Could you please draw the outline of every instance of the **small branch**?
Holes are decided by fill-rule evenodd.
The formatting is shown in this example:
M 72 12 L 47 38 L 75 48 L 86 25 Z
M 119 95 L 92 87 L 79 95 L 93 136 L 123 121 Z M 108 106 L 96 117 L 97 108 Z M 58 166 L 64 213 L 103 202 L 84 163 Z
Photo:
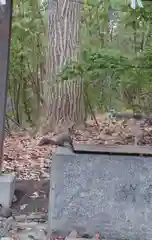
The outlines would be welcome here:
M 88 94 L 89 93 L 85 92 L 86 99 L 89 107 L 90 109 L 91 116 L 92 116 L 98 128 L 100 128 L 99 124 L 95 116 L 95 114 L 90 103 L 89 96 L 88 98 Z
M 12 122 L 20 128 L 21 127 L 19 123 L 17 122 L 7 114 L 6 113 L 6 117 L 10 119 Z M 23 128 L 21 129 L 25 130 L 27 129 Z M 6 129 L 5 128 L 5 130 L 6 130 Z

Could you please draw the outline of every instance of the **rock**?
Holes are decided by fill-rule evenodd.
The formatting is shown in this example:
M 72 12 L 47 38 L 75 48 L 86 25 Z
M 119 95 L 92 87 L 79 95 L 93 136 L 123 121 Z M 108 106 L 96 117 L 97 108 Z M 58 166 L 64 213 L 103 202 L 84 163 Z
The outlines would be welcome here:
M 79 236 L 76 230 L 73 230 L 69 235 L 69 237 L 74 238 L 78 238 Z
M 6 218 L 8 218 L 12 216 L 12 210 L 9 208 L 5 208 L 7 207 L 0 206 L 0 216 Z
M 42 240 L 46 240 L 46 236 L 44 230 L 36 230 L 32 232 L 27 236 L 32 239 Z
M 21 222 L 25 222 L 27 219 L 27 215 L 23 214 L 24 215 L 15 216 L 16 221 Z
M 42 220 L 42 219 L 46 221 L 47 219 L 47 214 L 41 213 L 36 214 L 38 213 L 33 213 L 31 214 L 26 217 L 29 222 L 29 220 L 32 221 L 38 221 Z

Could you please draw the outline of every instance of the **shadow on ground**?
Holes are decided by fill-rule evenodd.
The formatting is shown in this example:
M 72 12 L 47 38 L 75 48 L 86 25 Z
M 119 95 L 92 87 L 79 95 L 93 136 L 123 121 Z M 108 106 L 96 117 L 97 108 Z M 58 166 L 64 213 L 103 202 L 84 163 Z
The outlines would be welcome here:
M 27 214 L 34 212 L 34 213 L 39 212 L 47 212 L 48 208 L 49 188 L 49 180 L 47 180 L 41 179 L 40 181 L 32 180 L 17 180 L 16 183 L 16 187 L 15 194 L 17 198 L 17 200 L 14 204 L 13 202 L 12 208 L 14 215 Z

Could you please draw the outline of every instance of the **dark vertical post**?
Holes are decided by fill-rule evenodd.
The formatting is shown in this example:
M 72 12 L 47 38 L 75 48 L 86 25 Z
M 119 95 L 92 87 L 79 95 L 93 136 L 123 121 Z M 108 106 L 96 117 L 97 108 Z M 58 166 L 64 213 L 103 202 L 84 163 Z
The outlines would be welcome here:
M 9 55 L 10 45 L 11 31 L 12 11 L 12 0 L 7 0 L 3 1 L 4 5 L 0 4 L 0 170 L 1 172 L 3 153 L 3 145 L 4 135 L 5 119 L 6 109 L 7 93 L 8 79 Z

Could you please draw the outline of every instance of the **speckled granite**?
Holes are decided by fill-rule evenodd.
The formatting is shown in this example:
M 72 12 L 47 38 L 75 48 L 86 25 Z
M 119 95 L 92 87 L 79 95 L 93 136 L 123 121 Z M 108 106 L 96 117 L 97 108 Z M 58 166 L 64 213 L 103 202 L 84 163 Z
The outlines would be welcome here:
M 54 154 L 52 162 L 52 173 L 50 198 L 49 221 L 49 227 L 51 227 L 53 231 L 67 232 L 73 229 L 83 229 L 90 234 L 99 231 L 103 234 L 105 238 L 112 239 L 141 239 L 148 240 L 152 239 L 152 158 L 148 157 L 114 156 L 100 155 L 74 154 L 67 149 L 63 148 L 58 148 L 56 154 Z

